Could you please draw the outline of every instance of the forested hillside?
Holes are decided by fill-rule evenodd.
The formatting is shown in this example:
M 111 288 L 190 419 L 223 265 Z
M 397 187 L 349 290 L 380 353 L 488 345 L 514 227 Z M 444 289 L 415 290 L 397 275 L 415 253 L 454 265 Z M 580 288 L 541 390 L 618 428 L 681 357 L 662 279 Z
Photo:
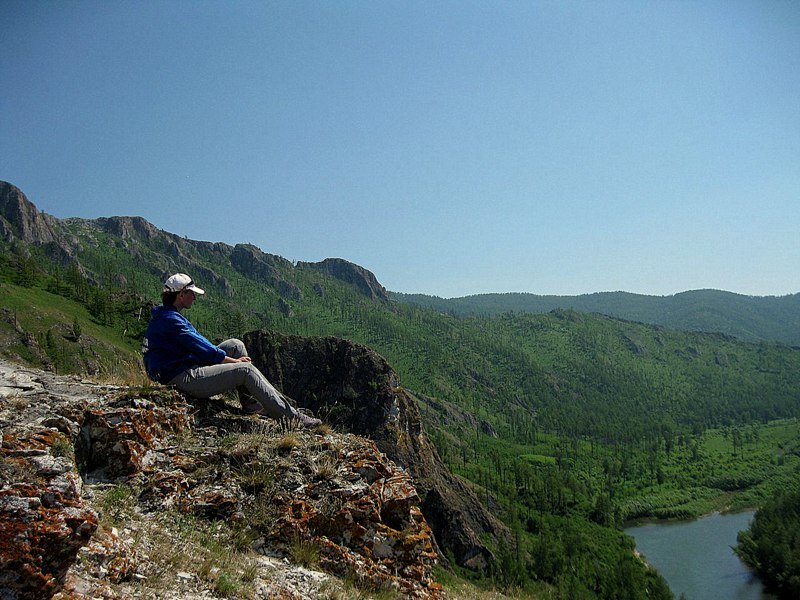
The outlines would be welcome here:
M 771 499 L 758 512 L 748 530 L 740 532 L 736 552 L 765 579 L 769 587 L 776 590 L 785 598 L 800 598 L 800 575 L 797 571 L 800 560 L 800 536 L 796 535 L 800 527 L 800 492 L 784 492 Z
M 685 332 L 561 308 L 546 313 L 462 317 L 392 300 L 371 273 L 342 259 L 295 264 L 251 246 L 193 241 L 165 232 L 137 217 L 61 221 L 45 216 L 8 187 L 0 194 L 3 238 L 0 269 L 2 353 L 62 371 L 130 371 L 137 352 L 149 307 L 156 301 L 166 274 L 188 271 L 208 293 L 191 310 L 190 318 L 208 337 L 228 337 L 263 328 L 307 336 L 332 335 L 367 344 L 384 356 L 421 401 L 426 430 L 451 470 L 469 480 L 485 504 L 511 528 L 514 540 L 495 549 L 497 560 L 489 574 L 495 585 L 531 589 L 544 583 L 563 597 L 639 597 L 648 586 L 655 598 L 668 595 L 662 582 L 633 557 L 631 541 L 618 528 L 630 518 L 687 516 L 734 506 L 757 506 L 777 488 L 796 488 L 800 463 L 800 350 L 779 344 L 743 342 L 727 335 Z
M 573 309 L 580 312 L 603 314 L 629 320 L 660 325 L 681 330 L 725 333 L 746 341 L 774 341 L 800 347 L 800 293 L 779 297 L 762 297 L 748 296 L 717 290 L 694 290 L 667 296 L 649 296 L 624 292 L 607 292 L 573 296 L 553 296 L 518 293 L 486 294 L 447 299 L 427 295 L 392 293 L 392 298 L 400 302 L 408 303 L 459 316 L 496 316 L 506 313 L 545 313 L 557 309 Z

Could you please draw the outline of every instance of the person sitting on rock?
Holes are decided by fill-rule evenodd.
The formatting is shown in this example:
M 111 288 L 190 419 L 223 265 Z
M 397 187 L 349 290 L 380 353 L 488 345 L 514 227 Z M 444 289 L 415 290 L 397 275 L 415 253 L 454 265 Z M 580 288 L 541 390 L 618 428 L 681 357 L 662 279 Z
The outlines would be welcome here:
M 248 392 L 239 397 L 246 412 L 282 419 L 297 420 L 303 427 L 310 428 L 321 424 L 320 420 L 298 412 L 252 363 L 243 342 L 237 339 L 226 340 L 217 346 L 201 335 L 181 312 L 191 307 L 198 295 L 206 293 L 187 275 L 179 272 L 166 279 L 162 293 L 162 304 L 153 308 L 150 321 L 144 337 L 142 352 L 148 376 L 155 381 L 172 386 L 194 397 L 207 398 L 242 386 Z

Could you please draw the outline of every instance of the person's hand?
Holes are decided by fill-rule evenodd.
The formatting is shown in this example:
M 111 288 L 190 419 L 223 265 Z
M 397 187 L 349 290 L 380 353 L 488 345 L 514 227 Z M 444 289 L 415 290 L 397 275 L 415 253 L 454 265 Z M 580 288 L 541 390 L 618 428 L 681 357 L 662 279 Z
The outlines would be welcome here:
M 227 356 L 226 356 L 222 363 L 229 363 L 248 362 L 252 362 L 252 360 L 249 356 L 245 356 L 240 358 L 235 358 Z

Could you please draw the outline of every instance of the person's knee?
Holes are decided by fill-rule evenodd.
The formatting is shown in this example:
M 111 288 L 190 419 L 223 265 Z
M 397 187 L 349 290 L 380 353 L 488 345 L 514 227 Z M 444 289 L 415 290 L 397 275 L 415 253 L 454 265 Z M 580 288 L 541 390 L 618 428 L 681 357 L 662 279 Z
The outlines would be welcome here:
M 232 338 L 222 342 L 218 347 L 224 351 L 227 356 L 234 358 L 240 358 L 248 355 L 245 344 L 240 339 Z

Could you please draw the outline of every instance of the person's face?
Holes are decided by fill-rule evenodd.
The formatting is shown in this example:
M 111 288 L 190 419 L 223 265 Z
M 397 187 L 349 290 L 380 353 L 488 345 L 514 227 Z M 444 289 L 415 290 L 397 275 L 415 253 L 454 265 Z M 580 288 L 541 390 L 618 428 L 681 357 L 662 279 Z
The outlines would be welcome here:
M 176 300 L 176 305 L 179 309 L 190 308 L 195 300 L 196 296 L 195 292 L 191 290 L 186 289 L 179 292 L 178 296 Z

